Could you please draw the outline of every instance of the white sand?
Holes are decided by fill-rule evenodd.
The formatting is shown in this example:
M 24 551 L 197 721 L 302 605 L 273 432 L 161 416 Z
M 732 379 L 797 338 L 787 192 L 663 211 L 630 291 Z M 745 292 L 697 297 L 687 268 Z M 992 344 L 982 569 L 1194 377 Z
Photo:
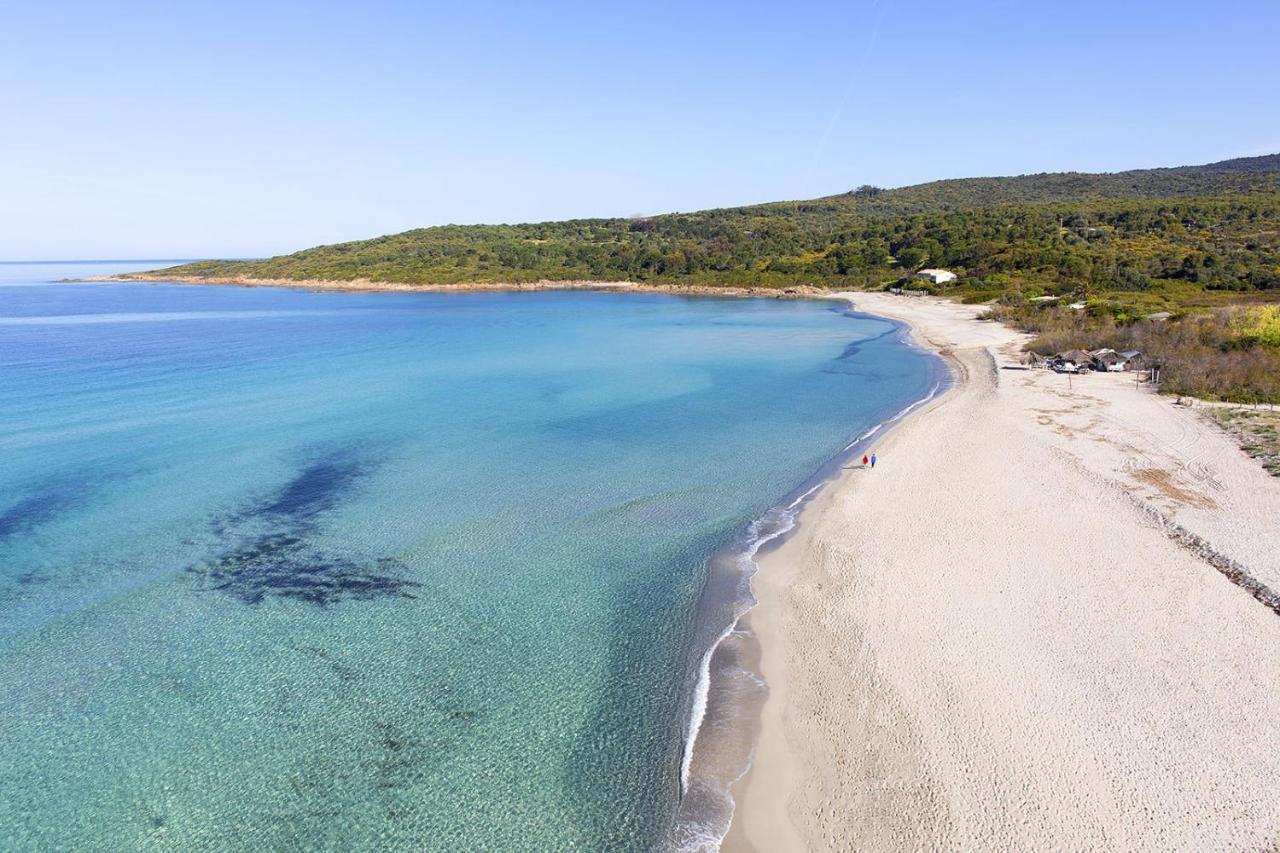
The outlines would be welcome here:
M 978 310 L 930 300 L 857 293 L 859 308 L 908 320 L 921 340 L 949 349 L 965 380 L 885 438 L 876 470 L 850 469 L 805 510 L 798 535 L 762 560 L 750 622 L 763 646 L 762 668 L 771 690 L 753 770 L 738 788 L 738 807 L 726 850 L 1107 849 L 1215 850 L 1280 849 L 1280 616 L 1215 568 L 1200 551 L 1280 591 L 1280 485 L 1214 428 L 1166 399 L 1135 388 L 1130 374 L 1072 379 L 1040 371 L 1005 371 L 1021 338 L 998 325 L 972 320 Z

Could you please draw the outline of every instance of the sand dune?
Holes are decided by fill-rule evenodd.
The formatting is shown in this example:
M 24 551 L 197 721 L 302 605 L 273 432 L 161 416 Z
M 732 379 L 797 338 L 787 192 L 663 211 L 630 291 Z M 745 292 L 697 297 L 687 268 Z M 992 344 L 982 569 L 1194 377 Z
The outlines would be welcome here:
M 1135 386 L 1128 374 L 1067 379 L 1047 372 L 1003 370 L 1022 339 L 1001 326 L 975 321 L 976 309 L 928 300 L 857 294 L 859 308 L 908 320 L 921 340 L 946 351 L 963 379 L 952 392 L 909 419 L 882 442 L 876 470 L 850 469 L 805 510 L 798 535 L 762 559 L 750 623 L 763 645 L 763 672 L 770 686 L 754 768 L 741 785 L 727 850 L 1086 849 L 1275 849 L 1280 841 L 1280 615 L 1258 598 L 1280 587 L 1280 483 L 1196 414 Z

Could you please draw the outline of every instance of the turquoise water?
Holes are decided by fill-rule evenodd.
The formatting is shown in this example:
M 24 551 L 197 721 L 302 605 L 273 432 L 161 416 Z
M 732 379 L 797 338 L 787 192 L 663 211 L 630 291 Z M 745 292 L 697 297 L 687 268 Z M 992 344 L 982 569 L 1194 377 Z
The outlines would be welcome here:
M 587 293 L 461 294 L 349 294 L 166 285 L 50 283 L 58 278 L 116 271 L 111 265 L 0 265 L 0 849 L 269 849 L 596 850 L 663 849 L 674 836 L 683 746 L 698 674 L 697 617 L 710 554 L 724 548 L 860 433 L 931 389 L 937 363 L 902 341 L 899 328 L 832 303 Z

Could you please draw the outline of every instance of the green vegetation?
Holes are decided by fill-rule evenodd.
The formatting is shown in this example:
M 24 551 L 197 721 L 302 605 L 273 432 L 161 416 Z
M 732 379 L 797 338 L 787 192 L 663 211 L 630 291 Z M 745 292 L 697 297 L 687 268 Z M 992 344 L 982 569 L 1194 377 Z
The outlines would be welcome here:
M 1174 394 L 1251 404 L 1280 402 L 1280 347 L 1258 343 L 1252 332 L 1275 314 L 1276 306 L 1237 306 L 1190 313 L 1178 319 L 1118 321 L 1112 314 L 1012 305 L 1002 302 L 994 305 L 988 315 L 1037 334 L 1029 348 L 1042 354 L 1109 347 L 1118 351 L 1139 350 L 1160 367 L 1161 390 Z
M 1150 170 L 1109 175 L 1059 174 L 953 180 L 891 190 L 864 187 L 841 196 L 635 219 L 598 219 L 497 226 L 442 226 L 318 248 L 260 261 L 210 261 L 173 268 L 172 274 L 272 278 L 394 281 L 412 284 L 554 280 L 615 280 L 778 287 L 799 284 L 840 287 L 880 285 L 924 266 L 945 266 L 961 274 L 956 293 L 972 298 L 1014 290 L 1068 293 L 1076 290 L 1137 293 L 1144 305 L 1178 302 L 1187 294 L 1213 290 L 1247 291 L 1280 288 L 1280 155 L 1202 167 Z
M 1258 314 L 1223 314 L 1223 306 L 1280 301 L 1280 154 L 1198 166 L 1097 175 L 1074 173 L 952 180 L 888 190 L 867 186 L 835 197 L 631 219 L 596 219 L 498 226 L 445 226 L 317 248 L 261 261 L 209 261 L 172 268 L 165 273 L 181 276 L 393 281 L 411 284 L 518 283 L 542 280 L 614 280 L 712 286 L 874 288 L 907 281 L 920 267 L 943 267 L 958 273 L 958 280 L 938 287 L 913 278 L 911 286 L 970 302 L 994 302 L 1000 318 L 1051 335 L 1039 343 L 1068 340 L 1094 348 L 1124 339 L 1167 357 L 1166 379 L 1186 375 L 1181 392 L 1249 399 L 1280 399 L 1273 377 L 1280 372 L 1280 321 L 1273 308 Z M 1195 380 L 1189 363 L 1197 358 L 1217 376 L 1233 376 L 1226 384 Z M 1171 323 L 1151 324 L 1141 318 L 1163 310 L 1175 315 Z
M 1280 305 L 1273 304 L 1255 308 L 1249 311 L 1241 312 L 1233 318 L 1232 330 L 1234 334 L 1234 340 L 1249 345 L 1260 344 L 1273 347 L 1280 347 Z

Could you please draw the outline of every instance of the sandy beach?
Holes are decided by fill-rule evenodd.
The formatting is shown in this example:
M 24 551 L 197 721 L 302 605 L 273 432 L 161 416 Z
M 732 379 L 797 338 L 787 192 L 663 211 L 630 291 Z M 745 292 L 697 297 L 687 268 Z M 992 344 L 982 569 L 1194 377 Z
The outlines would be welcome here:
M 769 687 L 753 769 L 736 787 L 737 808 L 725 850 L 1114 849 L 1276 850 L 1280 840 L 1280 605 L 1280 483 L 1200 415 L 1135 385 L 1130 373 L 1076 377 L 1012 369 L 1022 336 L 978 319 L 979 308 L 883 294 L 853 294 L 857 308 L 909 322 L 917 339 L 947 357 L 959 379 L 951 391 L 908 418 L 877 445 L 878 467 L 848 469 L 804 510 L 796 535 L 761 560 L 754 586 L 760 602 L 747 618 L 763 649 L 761 668 Z

